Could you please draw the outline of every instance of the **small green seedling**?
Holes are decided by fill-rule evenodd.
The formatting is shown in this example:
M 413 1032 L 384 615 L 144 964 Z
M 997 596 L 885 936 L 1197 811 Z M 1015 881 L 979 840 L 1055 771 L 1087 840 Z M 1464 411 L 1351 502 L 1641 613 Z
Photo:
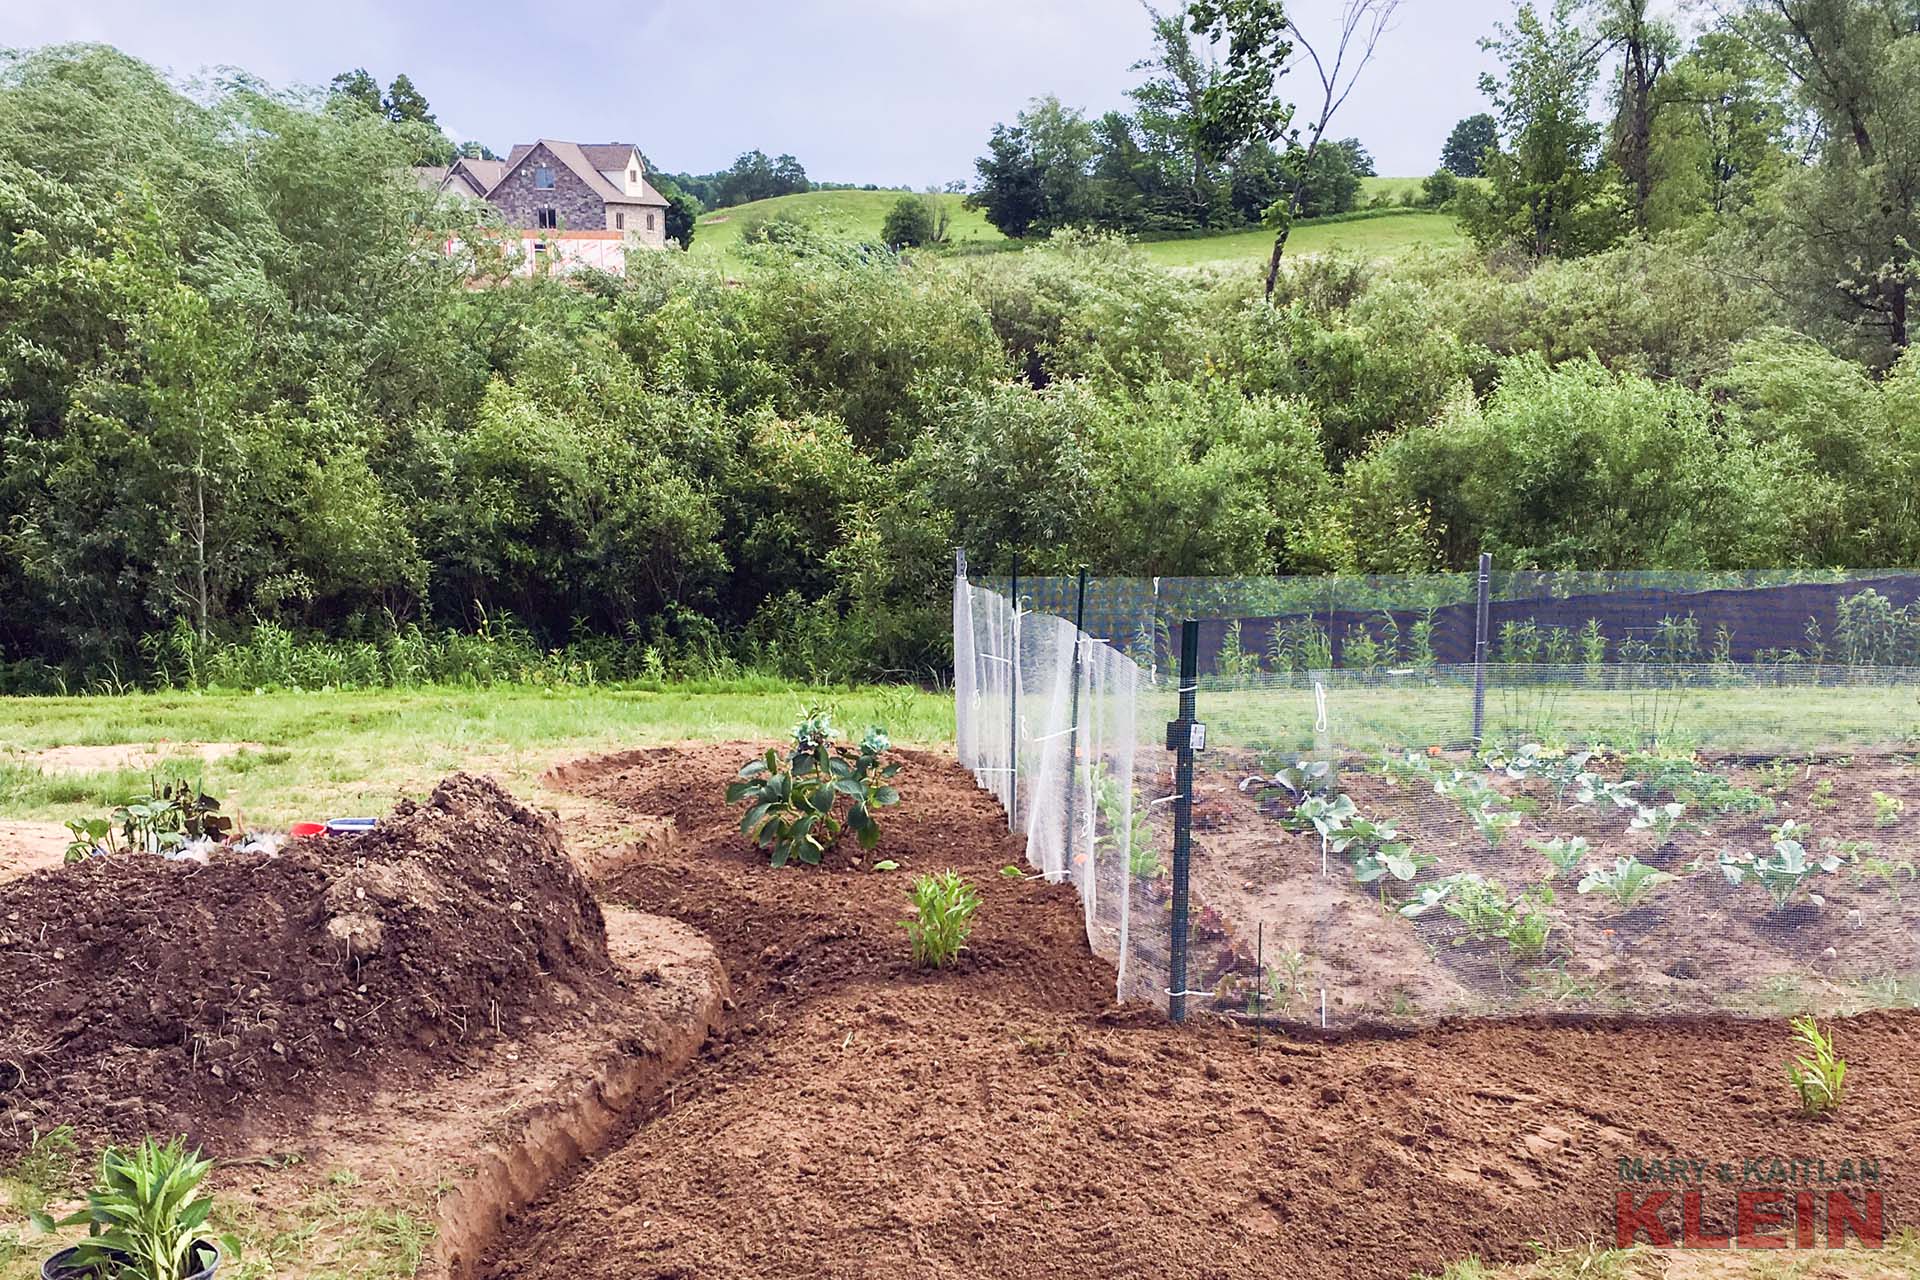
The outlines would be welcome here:
M 1670 835 L 1684 813 L 1686 806 L 1678 801 L 1650 806 L 1642 805 L 1637 806 L 1635 815 L 1630 819 L 1629 826 L 1631 830 L 1650 830 L 1663 839 Z
M 980 902 L 978 892 L 955 871 L 950 869 L 937 874 L 923 875 L 916 879 L 908 895 L 916 914 L 900 922 L 908 932 L 914 963 L 925 968 L 940 968 L 951 964 L 964 949 L 971 930 L 971 922 Z
M 1504 885 L 1474 873 L 1461 873 L 1441 879 L 1425 887 L 1415 901 L 1401 908 L 1401 914 L 1413 918 L 1439 906 L 1462 924 L 1462 935 L 1455 942 L 1497 940 L 1506 942 L 1513 954 L 1530 958 L 1542 954 L 1552 928 L 1547 909 L 1555 899 L 1551 886 L 1545 883 L 1530 887 L 1509 902 Z
M 1572 874 L 1590 853 L 1589 842 L 1583 837 L 1558 837 L 1545 841 L 1534 841 L 1531 846 L 1546 858 L 1554 869 L 1554 877 Z
M 1847 1064 L 1835 1054 L 1831 1035 L 1823 1034 L 1813 1016 L 1795 1018 L 1790 1022 L 1797 1046 L 1805 1051 L 1787 1067 L 1788 1078 L 1798 1097 L 1803 1114 L 1811 1117 L 1823 1115 L 1838 1108 L 1842 1102 Z
M 1642 902 L 1657 886 L 1677 880 L 1676 876 L 1642 864 L 1633 856 L 1617 858 L 1611 866 L 1594 866 L 1589 868 L 1577 886 L 1577 893 L 1602 892 L 1612 899 L 1616 906 L 1624 909 Z
M 1876 790 L 1872 795 L 1875 808 L 1874 825 L 1880 829 L 1895 825 L 1904 809 L 1904 803 L 1901 798 Z

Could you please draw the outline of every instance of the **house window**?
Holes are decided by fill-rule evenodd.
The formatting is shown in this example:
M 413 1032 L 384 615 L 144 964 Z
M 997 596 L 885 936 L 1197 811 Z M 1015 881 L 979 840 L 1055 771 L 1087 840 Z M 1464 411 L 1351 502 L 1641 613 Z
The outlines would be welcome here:
M 637 184 L 639 180 L 639 176 L 636 169 L 630 169 L 628 175 L 629 186 Z
M 650 211 L 646 216 L 646 228 L 649 232 L 655 229 L 655 215 Z
M 620 230 L 624 230 L 625 225 L 623 212 L 616 212 L 615 217 L 615 229 Z
M 534 168 L 534 184 L 537 189 L 552 189 L 556 186 L 554 172 L 550 167 L 544 166 Z
M 548 229 L 557 229 L 557 210 L 552 207 L 541 207 L 536 210 L 536 224 L 539 228 Z

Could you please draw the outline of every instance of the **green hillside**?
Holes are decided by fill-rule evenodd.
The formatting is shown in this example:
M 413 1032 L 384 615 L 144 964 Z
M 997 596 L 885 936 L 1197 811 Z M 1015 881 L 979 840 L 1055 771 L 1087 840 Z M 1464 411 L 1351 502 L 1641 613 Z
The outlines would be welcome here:
M 1390 257 L 1409 249 L 1430 246 L 1451 246 L 1465 241 L 1456 220 L 1449 213 L 1409 212 L 1383 217 L 1325 222 L 1306 221 L 1296 225 L 1287 243 L 1290 256 L 1341 250 L 1370 257 Z M 1229 268 L 1252 262 L 1265 263 L 1272 249 L 1273 233 L 1263 228 L 1254 228 L 1243 232 L 1141 243 L 1139 251 L 1161 266 Z
M 714 211 L 699 218 L 692 254 L 733 263 L 743 229 L 757 221 L 777 217 L 799 221 L 839 240 L 878 242 L 888 212 L 905 191 L 827 190 L 772 198 Z M 1413 246 L 1458 244 L 1463 237 L 1451 216 L 1427 212 L 1409 212 L 1386 217 L 1298 225 L 1290 241 L 1290 253 L 1314 253 L 1338 249 L 1373 256 L 1390 256 Z M 1146 242 L 1139 248 L 1151 261 L 1170 267 L 1225 267 L 1265 261 L 1272 242 L 1270 232 L 1255 227 L 1244 232 Z M 959 195 L 942 195 L 941 199 L 951 212 L 953 241 L 963 244 L 1007 244 L 1007 240 L 979 211 L 967 209 Z M 1364 178 L 1363 199 L 1385 193 L 1397 201 L 1402 190 L 1417 189 L 1421 180 L 1409 178 Z
M 900 190 L 824 190 L 771 198 L 718 210 L 699 217 L 692 250 L 695 255 L 730 257 L 738 244 L 742 228 L 757 220 L 781 217 L 799 221 L 837 239 L 879 242 L 886 215 L 905 192 Z M 944 195 L 940 198 L 952 214 L 951 236 L 955 242 L 1004 242 L 1006 238 L 978 211 L 965 209 L 961 195 Z

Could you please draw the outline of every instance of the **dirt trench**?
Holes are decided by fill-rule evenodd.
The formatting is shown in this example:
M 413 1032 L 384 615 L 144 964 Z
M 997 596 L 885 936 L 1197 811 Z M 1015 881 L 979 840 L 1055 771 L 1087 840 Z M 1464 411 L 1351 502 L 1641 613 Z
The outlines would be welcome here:
M 1695 1019 L 1569 1026 L 1523 1021 L 1446 1024 L 1415 1034 L 1306 1043 L 1211 1022 L 1174 1029 L 1155 1011 L 1111 1004 L 1112 971 L 1089 954 L 1073 890 L 997 874 L 1024 859 L 997 806 L 950 760 L 912 752 L 880 854 L 904 869 L 878 873 L 848 853 L 817 869 L 774 871 L 742 839 L 718 792 L 751 744 L 633 752 L 556 771 L 549 782 L 578 796 L 602 845 L 602 899 L 681 921 L 710 938 L 730 976 L 736 1008 L 666 1097 L 641 1110 L 626 1136 L 511 1221 L 479 1273 L 491 1278 L 742 1277 L 1313 1276 L 1406 1277 L 1469 1255 L 1516 1263 L 1549 1246 L 1611 1237 L 1620 1160 L 1877 1159 L 1886 1221 L 1898 1228 L 1920 1211 L 1905 1164 L 1920 1130 L 1920 1021 L 1908 1014 L 1873 1014 L 1836 1024 L 1855 1092 L 1836 1118 L 1802 1120 L 1784 1084 L 1786 1033 L 1781 1024 Z M 900 928 L 905 874 L 952 866 L 980 885 L 984 901 L 970 952 L 957 969 L 931 976 L 910 969 Z M 1708 1195 L 1702 1225 L 1731 1227 L 1734 1197 Z

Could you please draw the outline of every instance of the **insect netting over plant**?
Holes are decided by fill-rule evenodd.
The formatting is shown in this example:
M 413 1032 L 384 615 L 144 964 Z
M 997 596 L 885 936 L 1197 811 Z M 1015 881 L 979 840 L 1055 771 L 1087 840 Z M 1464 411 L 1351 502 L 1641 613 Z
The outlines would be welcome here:
M 1920 656 L 1920 574 L 1491 575 L 1483 627 L 1472 576 L 1353 580 L 1087 580 L 1053 578 L 959 582 L 956 598 L 962 757 L 1015 811 L 1037 870 L 1067 876 L 1087 861 L 1090 938 L 1124 969 L 1122 996 L 1167 1000 L 1176 801 L 1165 727 L 1176 718 L 1182 618 L 1198 618 L 1194 718 L 1207 726 L 1191 796 L 1186 992 L 1198 1007 L 1321 1025 L 1416 1024 L 1447 1016 L 1552 1013 L 1777 1015 L 1911 1004 L 1920 997 Z M 1104 688 L 1103 728 L 1092 737 L 1071 696 L 1076 645 L 1085 691 L 1090 652 L 1126 673 Z M 1089 800 L 1120 764 L 1116 739 L 1129 746 L 1130 809 L 1067 808 L 1066 778 Z

